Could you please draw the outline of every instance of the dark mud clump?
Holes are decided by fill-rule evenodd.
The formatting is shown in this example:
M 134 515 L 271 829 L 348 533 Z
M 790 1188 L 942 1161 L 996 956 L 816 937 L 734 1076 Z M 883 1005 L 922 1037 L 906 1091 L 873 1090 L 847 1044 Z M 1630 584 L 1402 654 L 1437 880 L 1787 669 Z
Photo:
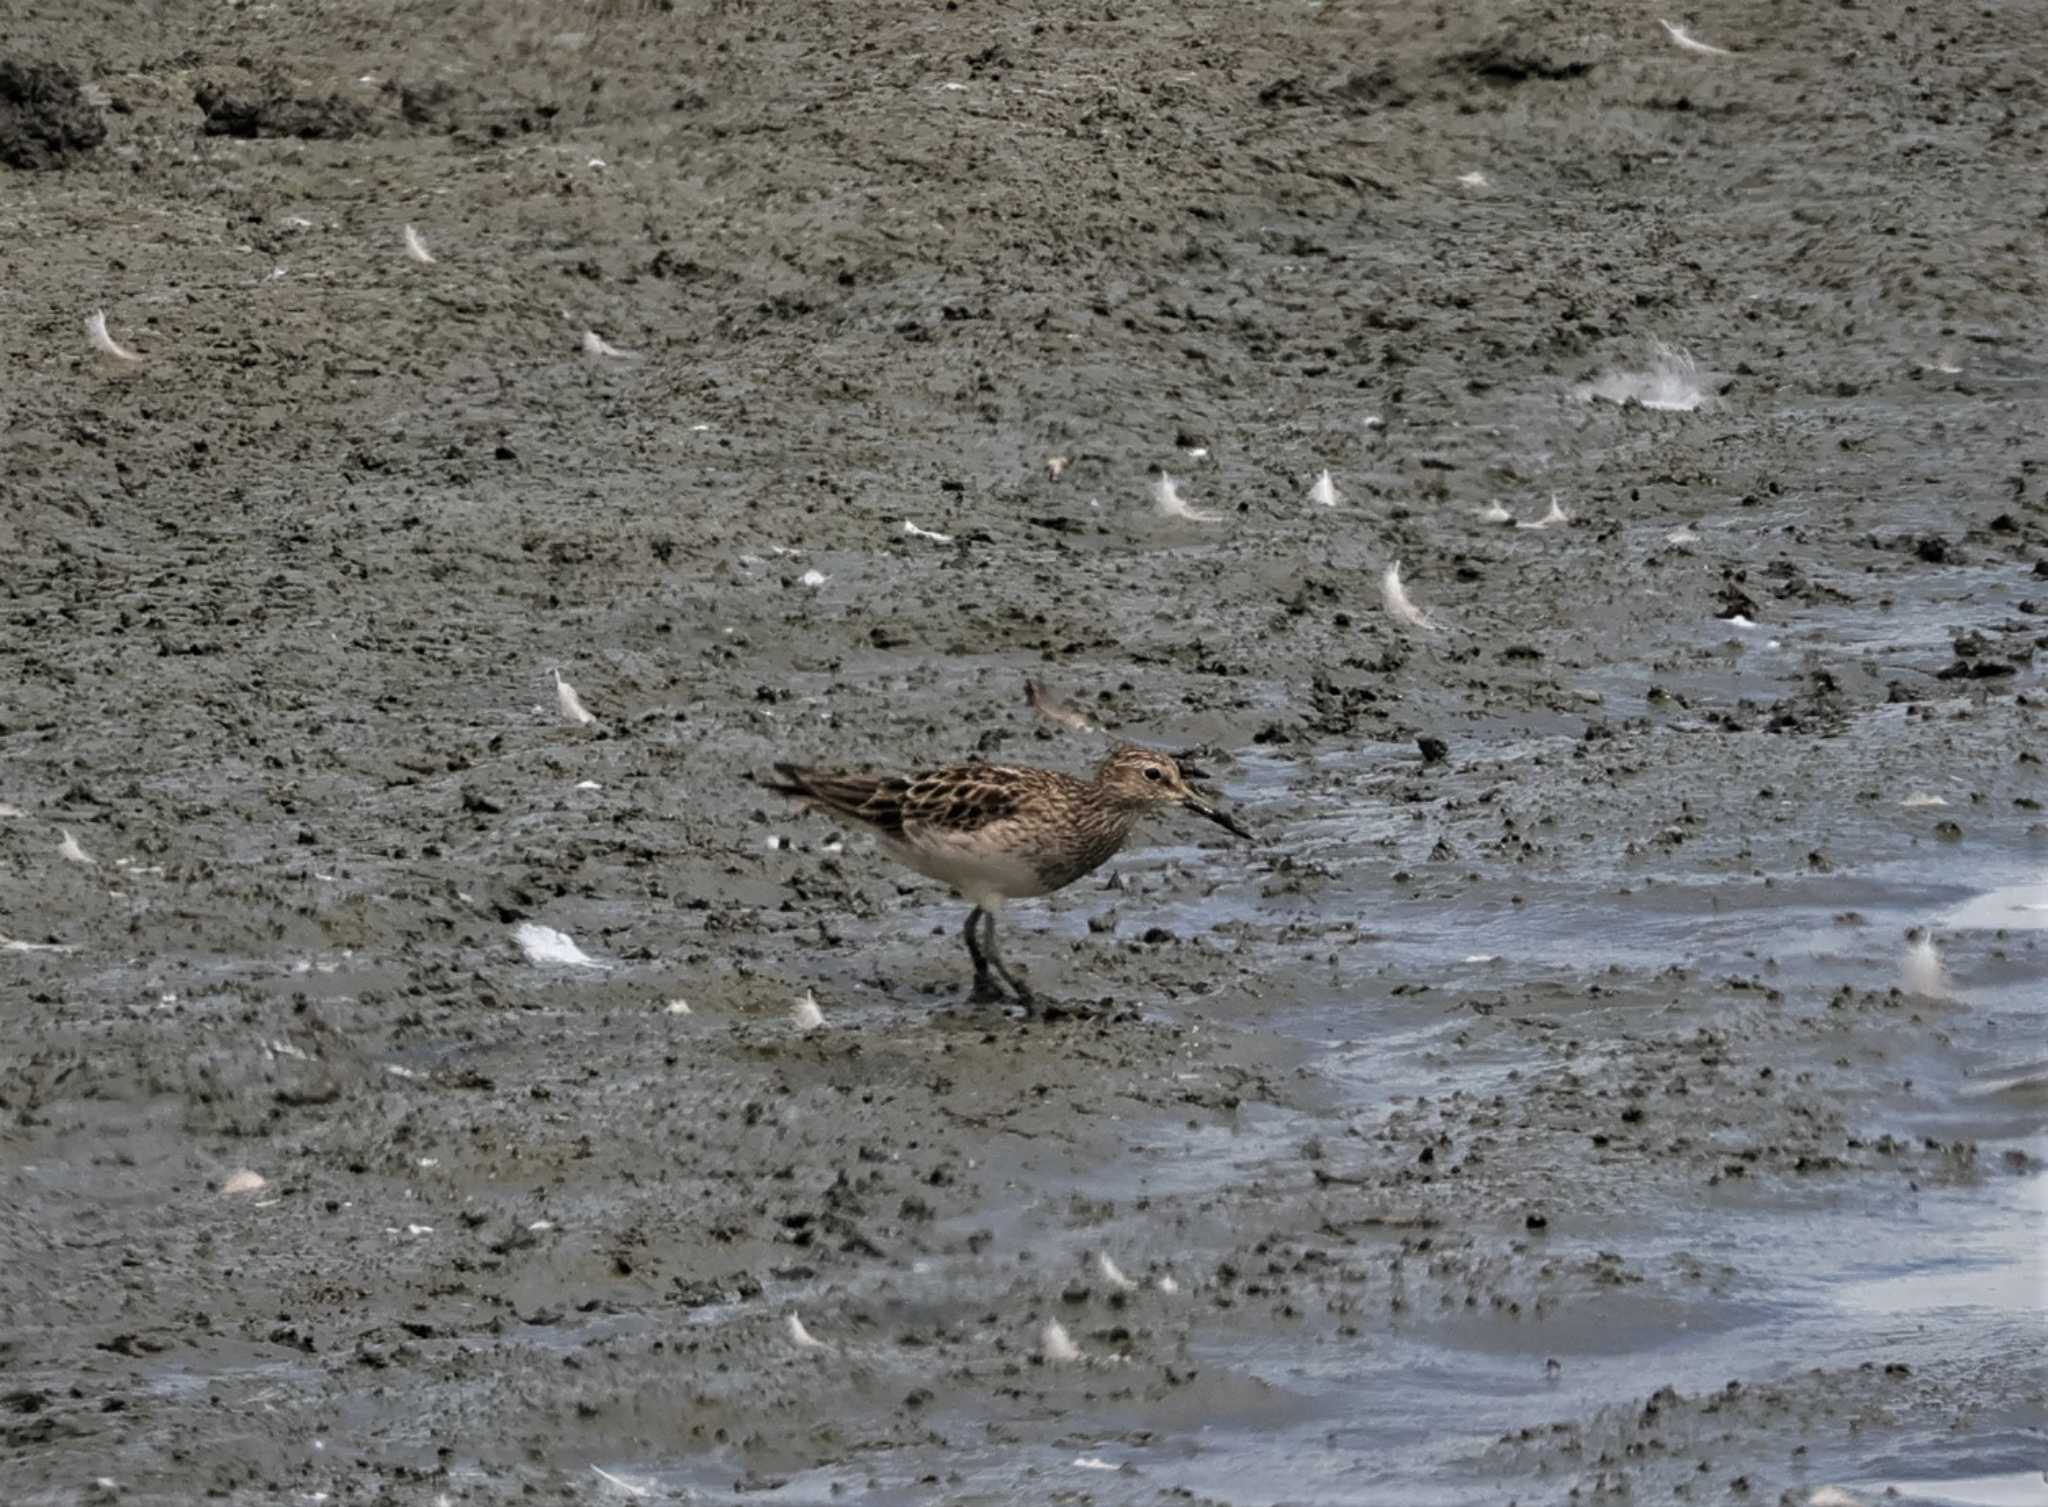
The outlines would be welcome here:
M 101 145 L 107 130 L 99 111 L 88 102 L 73 71 L 61 64 L 0 59 L 0 162 L 17 169 L 40 170 L 62 167 L 75 157 Z
M 295 94 L 288 78 L 274 70 L 245 81 L 205 79 L 195 87 L 194 100 L 205 113 L 205 134 L 247 139 L 293 137 L 306 140 L 343 140 L 371 132 L 374 120 L 368 107 L 335 94 L 320 96 Z

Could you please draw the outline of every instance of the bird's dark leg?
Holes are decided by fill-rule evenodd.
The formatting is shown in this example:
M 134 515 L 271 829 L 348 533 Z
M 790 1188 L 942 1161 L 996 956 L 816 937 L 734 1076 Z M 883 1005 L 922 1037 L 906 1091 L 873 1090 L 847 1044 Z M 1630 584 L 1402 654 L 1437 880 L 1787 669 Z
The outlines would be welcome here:
M 988 913 L 978 906 L 970 911 L 962 934 L 974 965 L 975 981 L 968 1003 L 985 1003 L 1002 1002 L 1006 999 L 990 972 L 988 960 L 976 935 L 977 923 Z
M 1018 1001 L 1025 1006 L 1027 1013 L 1036 1013 L 1038 1001 L 1026 984 L 1008 969 L 1000 957 L 995 938 L 995 915 L 991 912 L 983 912 L 987 916 L 981 948 L 995 972 L 1014 993 Z

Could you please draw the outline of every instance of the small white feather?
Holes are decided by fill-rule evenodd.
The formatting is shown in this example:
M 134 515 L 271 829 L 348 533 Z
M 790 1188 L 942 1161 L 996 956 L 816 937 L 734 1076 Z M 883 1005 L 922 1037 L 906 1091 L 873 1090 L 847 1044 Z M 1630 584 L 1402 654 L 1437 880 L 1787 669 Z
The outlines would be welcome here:
M 1929 999 L 1942 1000 L 1952 998 L 1952 987 L 1945 968 L 1934 945 L 1931 933 L 1923 931 L 1908 945 L 1902 967 L 1902 980 L 1905 993 Z
M 1181 496 L 1176 479 L 1162 471 L 1151 487 L 1155 509 L 1162 515 L 1191 522 L 1212 523 L 1221 521 L 1222 515 L 1194 508 Z
M 1581 402 L 1603 401 L 1617 405 L 1636 404 L 1647 410 L 1674 412 L 1695 412 L 1708 404 L 1708 395 L 1695 358 L 1689 351 L 1652 338 L 1648 345 L 1648 361 L 1641 371 L 1614 370 L 1574 389 L 1574 396 Z
M 239 1196 L 260 1193 L 269 1186 L 268 1180 L 254 1170 L 242 1169 L 231 1174 L 224 1182 L 220 1190 L 223 1196 Z
M 638 360 L 637 353 L 616 347 L 595 332 L 586 330 L 582 337 L 582 350 L 594 358 L 627 361 Z
M 1126 1276 L 1106 1253 L 1098 1253 L 1096 1263 L 1099 1274 L 1114 1290 L 1125 1291 L 1134 1290 L 1138 1285 Z
M 1098 1457 L 1084 1456 L 1076 1458 L 1073 1464 L 1075 1468 L 1091 1470 L 1108 1471 L 1113 1471 L 1119 1468 L 1115 1464 Z
M 651 1488 L 628 1480 L 605 1470 L 593 1464 L 591 1468 L 595 1474 L 608 1484 L 629 1496 L 636 1499 L 645 1499 L 652 1495 Z
M 792 1021 L 796 1029 L 802 1032 L 813 1031 L 823 1026 L 824 1020 L 821 1009 L 813 992 L 807 990 L 805 995 L 795 1001 L 792 1007 Z
M 1552 493 L 1549 511 L 1539 521 L 1521 526 L 1538 530 L 1566 525 L 1571 522 L 1570 516 L 1561 508 L 1557 493 Z
M 1174 1295 L 1181 1291 L 1176 1279 L 1168 1274 L 1160 1276 L 1156 1285 L 1161 1294 Z
M 792 1342 L 800 1349 L 821 1349 L 826 1348 L 823 1343 L 810 1334 L 796 1313 L 792 1312 L 787 1316 L 786 1327 Z
M 1063 455 L 1054 455 L 1046 458 L 1044 462 L 1049 480 L 1058 481 L 1071 462 L 1069 458 Z
M 1495 525 L 1515 523 L 1514 515 L 1496 500 L 1490 503 L 1484 508 L 1476 510 L 1482 522 Z
M 830 578 L 819 570 L 813 568 L 805 571 L 799 578 L 800 584 L 813 589 L 821 587 L 828 582 Z
M 96 866 L 96 862 L 82 847 L 74 836 L 67 829 L 59 828 L 62 840 L 58 849 L 59 856 L 70 862 L 90 866 Z
M 1901 808 L 1910 809 L 1945 807 L 1949 804 L 1941 795 L 1929 793 L 1913 793 L 1900 801 Z
M 1410 598 L 1400 577 L 1400 563 L 1396 561 L 1388 567 L 1381 580 L 1383 602 L 1386 612 L 1399 623 L 1421 629 L 1427 629 L 1433 626 L 1429 618 Z
M 530 922 L 522 922 L 514 930 L 513 939 L 529 961 L 538 964 L 552 964 L 608 970 L 612 965 L 589 957 L 567 934 L 553 928 Z
M 23 809 L 10 803 L 0 801 L 0 819 L 13 818 L 19 818 L 25 815 Z
M 437 259 L 430 253 L 421 235 L 413 225 L 407 223 L 403 228 L 404 245 L 407 256 L 418 264 L 434 265 Z
M 106 313 L 102 310 L 93 313 L 85 322 L 89 338 L 94 347 L 107 356 L 126 362 L 137 362 L 142 359 L 139 354 L 119 344 L 111 335 L 108 329 Z
M 1049 723 L 1076 732 L 1093 732 L 1098 730 L 1095 724 L 1085 713 L 1058 699 L 1034 679 L 1026 679 L 1026 705 Z
M 1700 542 L 1701 536 L 1689 527 L 1682 526 L 1671 531 L 1664 536 L 1665 543 L 1674 546 L 1688 546 Z
M 1083 1354 L 1058 1320 L 1048 1320 L 1044 1327 L 1041 1336 L 1042 1355 L 1047 1364 L 1069 1364 L 1079 1361 Z
M 1339 494 L 1329 470 L 1321 471 L 1308 493 L 1311 502 L 1324 507 L 1335 507 L 1339 501 Z
M 575 687 L 564 679 L 558 667 L 553 672 L 561 715 L 566 719 L 580 725 L 590 725 L 597 720 L 585 707 Z
M 51 952 L 68 954 L 76 951 L 76 947 L 70 944 L 35 943 L 13 938 L 0 933 L 0 951 L 23 952 Z
M 940 543 L 951 543 L 955 541 L 952 535 L 926 529 L 907 519 L 901 523 L 901 532 L 909 537 L 918 538 Z
M 1863 1501 L 1842 1488 L 1829 1485 L 1817 1489 L 1808 1499 L 1806 1507 L 1865 1507 Z
M 1489 180 L 1483 172 L 1475 170 L 1458 176 L 1457 182 L 1466 187 L 1476 189 L 1489 187 Z
M 1722 56 L 1734 55 L 1726 49 L 1708 44 L 1693 37 L 1685 27 L 1660 19 L 1660 23 L 1668 33 L 1672 41 L 1683 49 L 1703 55 Z
M 666 1007 L 667 1013 L 677 1016 L 690 1016 L 693 1012 L 687 1001 L 681 998 L 675 998 L 668 1001 Z

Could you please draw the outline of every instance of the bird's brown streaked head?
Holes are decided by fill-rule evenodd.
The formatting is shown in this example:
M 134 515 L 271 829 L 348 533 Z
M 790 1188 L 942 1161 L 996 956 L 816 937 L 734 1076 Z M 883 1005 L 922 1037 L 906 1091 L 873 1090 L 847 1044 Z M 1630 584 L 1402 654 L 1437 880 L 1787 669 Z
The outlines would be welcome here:
M 1207 777 L 1172 755 L 1128 745 L 1113 750 L 1098 770 L 1098 782 L 1111 800 L 1128 808 L 1179 806 L 1201 816 L 1235 835 L 1249 839 L 1252 834 L 1192 787 L 1188 781 Z

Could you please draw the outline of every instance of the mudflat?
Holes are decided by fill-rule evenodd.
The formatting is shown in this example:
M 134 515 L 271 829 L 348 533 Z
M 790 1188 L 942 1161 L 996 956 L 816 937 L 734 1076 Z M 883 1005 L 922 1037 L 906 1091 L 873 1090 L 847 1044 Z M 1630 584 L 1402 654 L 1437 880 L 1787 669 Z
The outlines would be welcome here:
M 0 1499 L 122 1502 L 2041 1503 L 2048 832 L 2041 651 L 2048 628 L 2048 328 L 2040 185 L 2048 70 L 2028 7 L 1739 5 L 1667 18 L 1623 6 L 1079 4 L 56 4 L 9 15 L 7 58 L 40 67 L 0 104 L 0 398 Z M 1077 1015 L 1045 1023 L 967 1003 L 961 903 L 756 785 L 777 760 L 908 770 L 974 757 L 1087 771 L 1115 739 L 1193 750 L 1255 842 L 1169 819 L 1093 879 L 1004 915 L 1004 957 Z M 586 963 L 529 957 L 520 926 L 563 932 Z M 1104 731 L 1035 716 L 1030 677 Z M 1421 625 L 1386 610 L 1395 563 Z M 1157 511 L 1160 472 L 1202 519 Z M 595 720 L 563 717 L 557 671 Z

